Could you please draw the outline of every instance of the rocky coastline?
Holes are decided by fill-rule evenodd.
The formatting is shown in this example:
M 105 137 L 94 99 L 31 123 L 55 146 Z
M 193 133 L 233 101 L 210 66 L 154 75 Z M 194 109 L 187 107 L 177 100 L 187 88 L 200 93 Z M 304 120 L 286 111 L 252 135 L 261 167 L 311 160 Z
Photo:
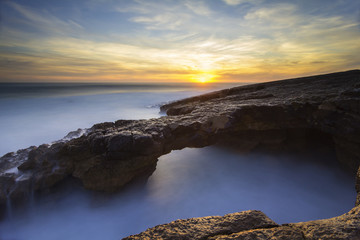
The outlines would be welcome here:
M 333 148 L 341 165 L 357 176 L 356 187 L 358 194 L 355 207 L 346 214 L 330 219 L 288 224 L 280 226 L 259 211 L 248 211 L 226 215 L 222 217 L 207 217 L 176 221 L 168 224 L 157 226 L 137 235 L 131 236 L 126 239 L 360 239 L 360 137 L 360 69 L 344 72 L 257 84 L 227 89 L 163 105 L 161 108 L 168 116 L 146 120 L 122 120 L 97 124 L 86 131 L 82 131 L 81 136 L 73 138 L 68 137 L 51 145 L 34 146 L 7 154 L 0 158 L 0 211 L 3 215 L 9 202 L 20 205 L 29 201 L 34 193 L 43 193 L 70 178 L 78 179 L 86 189 L 108 192 L 118 191 L 127 184 L 139 178 L 147 178 L 155 171 L 158 158 L 171 151 L 188 147 L 201 147 L 217 144 L 225 144 L 242 151 L 264 150 L 271 151 L 300 151 L 320 143 Z

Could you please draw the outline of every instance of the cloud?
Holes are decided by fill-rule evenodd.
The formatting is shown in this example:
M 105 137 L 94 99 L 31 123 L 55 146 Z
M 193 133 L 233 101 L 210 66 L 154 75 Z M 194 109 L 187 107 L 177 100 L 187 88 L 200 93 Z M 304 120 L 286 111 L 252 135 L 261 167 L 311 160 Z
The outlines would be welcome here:
M 264 1 L 262 0 L 222 0 L 227 4 L 233 6 L 239 5 L 245 3 L 256 4 L 258 4 Z
M 27 20 L 22 22 L 25 24 L 32 27 L 32 28 L 40 30 L 44 32 L 60 34 L 65 34 L 83 29 L 81 25 L 73 20 L 70 19 L 66 21 L 62 20 L 58 18 L 46 11 L 41 12 L 41 13 L 37 11 L 13 2 L 6 3 L 19 13 L 20 13 L 22 17 Z
M 184 18 L 186 18 L 186 16 L 177 16 L 170 13 L 163 13 L 165 14 L 161 14 L 147 17 L 145 16 L 134 17 L 130 19 L 132 21 L 137 23 L 141 23 L 147 25 L 146 29 L 155 30 L 176 30 L 180 26 L 183 24 Z
M 276 4 L 266 7 L 257 8 L 250 11 L 245 15 L 244 19 L 250 22 L 255 25 L 257 25 L 256 22 L 264 26 L 269 26 L 272 28 L 285 28 L 299 24 L 301 24 L 303 17 L 297 14 L 298 7 L 293 4 L 283 3 L 281 4 Z
M 244 2 L 249 2 L 245 0 L 246 1 L 242 0 L 223 0 L 226 4 L 231 5 L 238 5 Z
M 191 1 L 186 1 L 185 4 L 186 7 L 196 14 L 204 16 L 209 16 L 214 13 L 212 11 L 204 2 L 200 1 L 195 1 L 197 2 Z
M 235 6 L 229 12 L 229 7 L 216 8 L 207 1 L 155 1 L 151 0 L 117 1 L 106 0 L 100 11 L 105 11 L 98 28 L 91 33 L 92 26 L 82 25 L 73 19 L 65 18 L 66 14 L 53 15 L 48 9 L 27 7 L 16 3 L 10 3 L 11 8 L 16 11 L 17 24 L 2 26 L 0 37 L 0 75 L 9 78 L 42 78 L 71 79 L 71 75 L 78 80 L 104 79 L 117 80 L 155 80 L 185 80 L 198 73 L 209 71 L 223 80 L 256 79 L 266 75 L 278 78 L 322 71 L 334 71 L 359 66 L 360 58 L 357 54 L 360 50 L 357 41 L 360 36 L 358 29 L 359 23 L 346 15 L 342 15 L 335 12 L 322 15 L 304 11 L 299 4 L 281 3 L 253 4 L 249 7 Z M 99 14 L 95 7 L 86 10 L 88 15 Z M 80 18 L 83 24 L 94 19 Z M 105 22 L 107 15 L 111 16 L 111 22 Z M 46 34 L 40 34 L 32 29 L 41 31 Z M 240 4 L 248 1 L 235 1 Z M 104 31 L 107 26 L 110 30 Z
M 184 1 L 154 1 L 150 0 L 146 1 L 140 0 L 136 0 L 135 3 L 125 7 L 118 7 L 117 10 L 122 13 L 125 12 L 131 13 L 135 15 L 128 20 L 137 23 L 144 24 L 146 29 L 151 30 L 168 30 L 185 31 L 190 29 L 188 28 L 193 28 L 192 25 L 197 25 L 205 19 L 209 21 L 214 13 L 208 5 L 206 1 L 192 1 L 188 0 Z
M 149 1 L 136 0 L 134 3 L 127 6 L 126 7 L 122 6 L 117 7 L 116 10 L 121 13 L 132 13 L 133 16 L 128 19 L 133 22 L 145 25 L 145 28 L 149 30 L 175 30 L 179 28 L 186 20 L 189 15 L 180 10 L 178 5 L 169 5 L 163 2 Z

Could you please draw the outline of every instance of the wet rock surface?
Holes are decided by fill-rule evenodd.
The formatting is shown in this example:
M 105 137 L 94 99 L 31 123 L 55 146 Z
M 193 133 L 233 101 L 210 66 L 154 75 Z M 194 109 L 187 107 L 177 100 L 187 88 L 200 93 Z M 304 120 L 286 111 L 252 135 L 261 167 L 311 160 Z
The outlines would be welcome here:
M 136 179 L 147 177 L 155 170 L 158 157 L 174 150 L 189 147 L 203 147 L 217 143 L 231 145 L 239 150 L 246 151 L 261 149 L 280 151 L 296 151 L 313 146 L 320 142 L 327 144 L 336 150 L 337 157 L 340 163 L 355 174 L 359 167 L 360 157 L 360 70 L 264 83 L 232 88 L 178 101 L 162 106 L 161 110 L 166 112 L 168 116 L 146 120 L 122 120 L 97 124 L 89 129 L 75 131 L 62 140 L 50 145 L 42 145 L 7 154 L 0 158 L 0 207 L 3 211 L 9 201 L 22 203 L 28 201 L 33 192 L 43 192 L 70 177 L 79 179 L 85 188 L 100 191 L 112 192 L 120 189 L 126 184 Z M 264 229 L 264 236 L 276 236 L 281 233 L 294 234 L 294 238 L 285 239 L 297 239 L 297 234 L 301 229 L 302 237 L 312 239 L 316 231 L 304 232 L 301 227 L 309 229 L 328 225 L 317 223 L 313 225 L 291 225 L 274 230 Z M 228 239 L 255 239 L 247 236 L 261 236 L 260 228 L 247 233 L 242 231 L 238 238 Z M 352 210 L 351 217 L 358 219 L 358 211 Z M 359 192 L 359 178 L 357 179 L 357 189 Z M 194 238 L 178 238 L 182 239 L 196 239 Z

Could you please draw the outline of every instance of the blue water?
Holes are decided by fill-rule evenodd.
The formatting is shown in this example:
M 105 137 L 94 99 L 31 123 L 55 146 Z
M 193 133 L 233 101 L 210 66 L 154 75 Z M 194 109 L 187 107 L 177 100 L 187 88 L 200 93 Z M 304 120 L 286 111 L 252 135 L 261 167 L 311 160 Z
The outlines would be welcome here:
M 84 190 L 77 186 L 67 188 L 58 193 L 36 200 L 32 206 L 25 210 L 13 209 L 12 217 L 0 222 L 0 240 L 8 240 L 99 239 L 117 239 L 143 231 L 150 227 L 182 218 L 197 217 L 211 215 L 223 215 L 228 213 L 252 209 L 261 210 L 276 222 L 281 223 L 303 221 L 332 217 L 346 212 L 353 207 L 355 198 L 354 179 L 338 168 L 333 155 L 313 152 L 295 155 L 250 153 L 246 155 L 212 146 L 200 149 L 186 149 L 174 151 L 160 158 L 156 170 L 145 184 L 134 185 L 115 195 L 105 195 Z M 53 141 L 65 136 L 67 132 L 80 128 L 88 127 L 97 122 L 125 119 L 151 118 L 160 116 L 158 104 L 209 91 L 216 87 L 202 88 L 172 86 L 168 89 L 164 88 L 126 89 L 118 86 L 120 90 L 105 92 L 90 92 L 81 88 L 73 92 L 66 90 L 43 90 L 42 94 L 19 91 L 0 98 L 1 116 L 0 120 L 1 140 L 1 149 L 3 153 L 25 147 Z M 327 159 L 326 164 L 316 161 L 320 158 Z
M 37 83 L 0 83 L 0 155 L 33 145 L 38 145 L 58 140 L 65 136 L 69 132 L 81 128 L 88 128 L 96 123 L 121 119 L 146 119 L 159 117 L 159 105 L 168 102 L 226 87 L 234 86 L 239 84 L 219 84 L 207 85 L 185 84 L 106 84 Z

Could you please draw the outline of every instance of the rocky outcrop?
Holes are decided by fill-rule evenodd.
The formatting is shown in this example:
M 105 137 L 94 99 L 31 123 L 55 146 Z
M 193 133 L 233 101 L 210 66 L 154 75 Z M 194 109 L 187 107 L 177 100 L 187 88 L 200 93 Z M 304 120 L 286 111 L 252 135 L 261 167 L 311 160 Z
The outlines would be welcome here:
M 327 240 L 334 239 L 360 239 L 360 206 L 357 206 L 345 214 L 340 216 L 328 219 L 297 223 L 288 224 L 287 226 L 300 231 L 303 235 L 305 239 L 312 239 L 310 240 L 321 239 Z
M 259 149 L 282 151 L 287 150 L 294 151 L 324 143 L 335 149 L 339 162 L 355 174 L 360 162 L 360 70 L 257 84 L 223 90 L 179 101 L 162 106 L 161 110 L 166 111 L 168 116 L 146 120 L 122 120 L 97 124 L 85 131 L 76 131 L 84 135 L 76 137 L 78 133 L 70 134 L 66 138 L 51 145 L 42 145 L 7 154 L 0 158 L 0 208 L 4 209 L 7 202 L 26 201 L 32 196 L 32 192 L 43 192 L 70 177 L 79 179 L 85 188 L 100 191 L 117 191 L 132 180 L 149 176 L 155 170 L 158 157 L 168 153 L 172 150 L 188 147 L 201 147 L 219 143 L 230 145 L 244 151 Z M 288 231 L 287 227 L 280 231 Z M 267 234 L 273 234 L 269 229 Z
M 198 240 L 202 239 L 221 240 L 257 240 L 262 239 L 266 240 L 270 239 L 277 240 L 316 240 L 320 239 L 325 240 L 339 240 L 341 239 L 354 240 L 360 239 L 360 205 L 347 213 L 338 217 L 328 219 L 288 224 L 278 225 L 261 212 L 257 211 L 248 211 L 237 213 L 229 214 L 222 217 L 211 217 L 195 218 L 184 220 L 178 220 L 168 224 L 160 225 L 149 229 L 137 235 L 133 235 L 123 239 L 125 240 L 151 239 L 164 240 L 176 239 L 187 240 Z
M 220 235 L 213 237 L 207 239 L 216 240 L 269 240 L 269 239 L 273 240 L 277 239 L 286 240 L 304 240 L 304 238 L 301 232 L 292 228 L 284 226 L 278 226 L 280 227 L 265 229 L 260 229 L 248 230 L 228 235 Z
M 123 239 L 130 240 L 158 239 L 171 240 L 196 239 L 207 239 L 212 236 L 235 233 L 246 230 L 264 228 L 278 227 L 278 225 L 270 219 L 263 213 L 259 211 L 245 211 L 238 213 L 228 214 L 222 217 L 216 216 L 197 218 L 192 218 L 184 220 L 179 220 L 166 224 L 157 226 L 137 235 L 130 236 Z
M 302 132 L 307 131 L 307 135 L 318 131 L 332 139 L 339 161 L 349 169 L 355 173 L 360 162 L 360 153 L 359 149 L 360 139 L 360 128 L 359 124 L 360 110 L 360 70 L 341 73 L 272 82 L 227 89 L 204 95 L 186 99 L 162 106 L 161 109 L 171 116 L 193 115 L 215 111 L 222 120 L 229 119 L 227 126 L 231 126 L 230 135 L 235 135 L 238 140 L 253 148 L 262 144 L 267 144 L 268 140 L 260 140 L 266 138 L 276 138 L 278 142 L 274 141 L 275 145 L 284 147 L 284 138 L 292 138 L 303 139 Z M 244 138 L 245 135 L 253 138 L 249 144 L 248 139 Z M 261 134 L 258 138 L 253 136 Z

